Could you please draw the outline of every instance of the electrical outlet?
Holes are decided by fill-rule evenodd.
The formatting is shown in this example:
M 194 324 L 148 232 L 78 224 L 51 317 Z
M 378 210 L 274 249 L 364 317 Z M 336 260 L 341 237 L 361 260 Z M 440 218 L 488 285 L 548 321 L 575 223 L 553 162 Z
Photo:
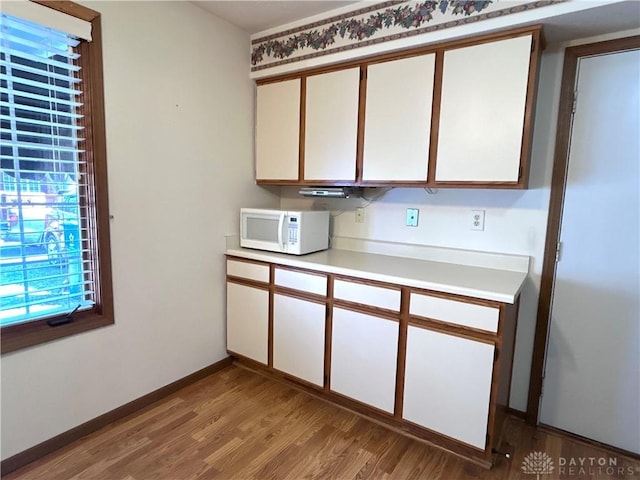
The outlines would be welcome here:
M 418 209 L 408 208 L 406 214 L 406 226 L 415 227 L 419 226 L 418 225 L 418 221 L 419 211 Z
M 355 210 L 355 222 L 358 223 L 364 223 L 364 215 L 365 215 L 363 207 L 357 207 Z
M 482 231 L 484 230 L 485 218 L 485 210 L 472 210 L 471 221 L 471 230 Z

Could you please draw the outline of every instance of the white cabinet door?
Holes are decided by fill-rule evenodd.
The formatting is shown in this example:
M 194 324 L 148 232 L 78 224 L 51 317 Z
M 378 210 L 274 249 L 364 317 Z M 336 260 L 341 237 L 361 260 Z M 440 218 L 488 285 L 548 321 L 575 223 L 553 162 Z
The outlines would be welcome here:
M 363 181 L 427 181 L 434 77 L 435 54 L 428 54 L 368 66 L 364 134 Z
M 476 181 L 481 182 L 497 181 L 517 182 L 519 176 L 525 109 L 532 41 L 532 35 L 518 37 L 445 51 L 444 60 L 435 179 L 442 182 Z
M 330 383 L 332 390 L 390 413 L 394 412 L 399 322 L 339 308 L 333 308 L 331 372 Z
M 268 327 L 269 305 L 269 292 L 265 290 L 229 282 L 227 282 L 227 350 L 247 357 L 264 364 L 268 364 Z
M 483 450 L 485 449 L 488 422 L 494 355 L 494 345 L 421 328 L 410 325 L 408 329 L 403 409 L 403 418 L 417 424 Z
M 306 105 L 304 175 L 304 180 L 332 180 L 355 181 L 356 151 L 358 127 L 358 112 L 360 68 L 351 68 L 345 70 L 310 76 L 306 80 Z
M 256 180 L 297 180 L 299 169 L 300 98 L 300 97 L 300 78 L 257 86 L 256 111 Z
M 320 386 L 324 385 L 324 360 L 326 305 L 277 294 L 274 297 L 273 368 Z

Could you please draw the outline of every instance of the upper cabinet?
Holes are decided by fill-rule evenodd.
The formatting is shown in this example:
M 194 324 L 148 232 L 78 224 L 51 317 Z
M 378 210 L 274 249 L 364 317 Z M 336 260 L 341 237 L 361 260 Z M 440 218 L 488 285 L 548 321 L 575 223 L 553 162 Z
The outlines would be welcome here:
M 367 66 L 362 178 L 362 182 L 426 182 L 429 152 L 435 65 L 435 54 L 426 54 L 382 63 L 372 64 Z
M 444 51 L 444 55 L 435 176 L 435 182 L 504 182 L 517 183 L 520 176 L 524 125 L 529 81 L 530 59 L 533 37 L 529 34 L 522 36 Z
M 301 80 L 298 78 L 290 80 L 266 84 L 257 86 L 256 103 L 256 179 L 271 181 L 298 181 L 299 175 L 299 153 Z
M 319 69 L 277 79 L 261 80 L 258 86 L 256 153 L 256 180 L 263 184 L 308 184 L 482 188 L 527 188 L 539 59 L 541 51 L 541 27 L 537 26 L 374 57 L 328 69 Z
M 306 77 L 306 94 L 304 131 L 303 180 L 308 181 L 353 183 L 356 179 L 356 156 L 358 133 L 358 121 L 360 74 L 360 68 L 351 68 L 343 70 Z

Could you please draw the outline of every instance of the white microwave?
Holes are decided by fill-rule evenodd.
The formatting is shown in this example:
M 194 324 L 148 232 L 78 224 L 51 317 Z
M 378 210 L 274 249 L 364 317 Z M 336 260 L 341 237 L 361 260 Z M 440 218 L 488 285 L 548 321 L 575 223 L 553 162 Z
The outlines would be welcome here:
M 242 208 L 240 214 L 240 246 L 250 248 L 299 255 L 327 249 L 329 245 L 329 229 L 330 211 L 289 211 L 262 209 Z

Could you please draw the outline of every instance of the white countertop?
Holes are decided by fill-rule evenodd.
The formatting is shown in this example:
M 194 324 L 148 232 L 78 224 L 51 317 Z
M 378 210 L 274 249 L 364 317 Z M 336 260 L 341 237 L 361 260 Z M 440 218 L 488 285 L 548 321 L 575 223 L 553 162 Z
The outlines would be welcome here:
M 228 246 L 226 253 L 233 256 L 329 273 L 339 274 L 449 293 L 462 295 L 513 304 L 527 276 L 527 272 L 517 271 L 419 259 L 346 250 L 332 249 L 300 256 L 290 255 L 243 248 L 236 246 Z

